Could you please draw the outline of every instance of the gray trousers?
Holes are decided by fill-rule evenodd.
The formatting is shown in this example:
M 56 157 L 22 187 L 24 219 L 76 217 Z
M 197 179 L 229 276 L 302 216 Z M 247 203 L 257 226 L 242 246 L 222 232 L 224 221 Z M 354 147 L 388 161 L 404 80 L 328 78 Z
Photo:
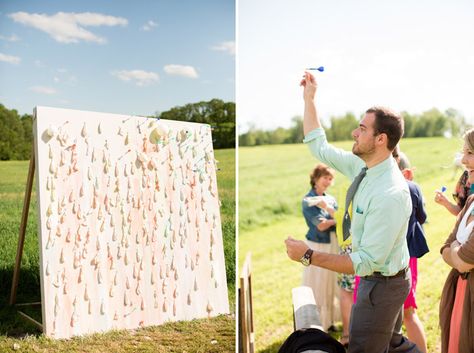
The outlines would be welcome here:
M 358 289 L 356 302 L 352 308 L 350 324 L 349 353 L 372 353 L 405 352 L 416 353 L 420 352 L 416 345 L 405 338 L 402 334 L 401 330 L 403 319 L 403 304 L 409 292 L 410 286 L 410 272 L 408 271 L 405 275 L 390 278 L 374 276 L 361 277 L 360 283 Z

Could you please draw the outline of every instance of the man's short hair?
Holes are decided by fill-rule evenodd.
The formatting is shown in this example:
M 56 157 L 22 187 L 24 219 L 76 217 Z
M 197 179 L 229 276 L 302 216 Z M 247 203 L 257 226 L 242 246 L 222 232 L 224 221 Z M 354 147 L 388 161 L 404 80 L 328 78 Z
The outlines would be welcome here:
M 387 136 L 387 147 L 391 152 L 394 149 L 403 135 L 404 131 L 404 122 L 402 117 L 391 110 L 387 108 L 383 107 L 376 106 L 368 109 L 365 113 L 374 113 L 375 117 L 374 126 L 374 131 L 375 135 L 378 135 L 384 132 Z

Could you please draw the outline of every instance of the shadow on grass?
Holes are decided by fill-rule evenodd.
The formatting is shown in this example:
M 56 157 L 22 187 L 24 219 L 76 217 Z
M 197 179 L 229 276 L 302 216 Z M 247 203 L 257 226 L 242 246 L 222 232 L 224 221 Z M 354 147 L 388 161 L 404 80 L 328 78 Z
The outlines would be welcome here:
M 277 353 L 281 346 L 282 346 L 284 342 L 283 340 L 281 341 L 277 341 L 268 346 L 261 350 L 259 350 L 259 353 Z
M 13 272 L 13 267 L 0 268 L 0 336 L 4 335 L 12 337 L 21 337 L 27 335 L 37 335 L 41 334 L 38 328 L 23 318 L 18 313 L 18 308 L 14 306 L 9 305 L 11 287 Z M 39 275 L 39 267 L 32 266 L 28 268 L 22 268 L 20 272 L 19 283 L 17 291 L 17 298 L 16 303 L 24 303 L 41 302 L 41 297 Z M 20 309 L 38 322 L 42 322 L 41 311 L 41 306 L 25 306 Z
M 280 348 L 283 344 L 285 340 L 279 340 L 264 348 L 257 351 L 260 353 L 277 353 Z M 341 338 L 342 332 L 342 325 L 338 325 L 337 324 L 333 331 L 329 332 L 330 336 L 338 340 Z

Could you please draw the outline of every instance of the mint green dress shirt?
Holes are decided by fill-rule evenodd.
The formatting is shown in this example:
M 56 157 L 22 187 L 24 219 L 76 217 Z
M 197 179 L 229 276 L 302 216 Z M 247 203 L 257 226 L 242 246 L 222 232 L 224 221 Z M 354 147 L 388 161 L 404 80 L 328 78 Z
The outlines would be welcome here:
M 362 181 L 353 199 L 351 223 L 352 245 L 353 251 L 350 255 L 354 268 L 355 273 L 360 276 L 370 275 L 374 272 L 379 272 L 386 276 L 394 275 L 402 269 L 407 267 L 409 262 L 409 254 L 406 239 L 408 223 L 412 208 L 410 194 L 407 184 L 394 159 L 391 156 L 382 162 L 368 169 L 365 177 Z M 304 143 L 308 144 L 311 152 L 316 158 L 342 173 L 352 181 L 360 172 L 365 165 L 364 161 L 352 153 L 336 148 L 328 143 L 323 128 L 316 128 L 305 136 Z

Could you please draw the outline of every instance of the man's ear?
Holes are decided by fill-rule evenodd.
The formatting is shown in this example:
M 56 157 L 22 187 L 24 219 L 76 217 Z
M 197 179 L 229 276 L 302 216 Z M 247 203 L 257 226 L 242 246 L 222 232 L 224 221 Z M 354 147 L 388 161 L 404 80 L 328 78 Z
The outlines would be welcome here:
M 379 133 L 381 134 L 377 135 L 375 140 L 376 144 L 380 146 L 384 146 L 387 147 L 388 140 L 388 136 L 384 133 Z

